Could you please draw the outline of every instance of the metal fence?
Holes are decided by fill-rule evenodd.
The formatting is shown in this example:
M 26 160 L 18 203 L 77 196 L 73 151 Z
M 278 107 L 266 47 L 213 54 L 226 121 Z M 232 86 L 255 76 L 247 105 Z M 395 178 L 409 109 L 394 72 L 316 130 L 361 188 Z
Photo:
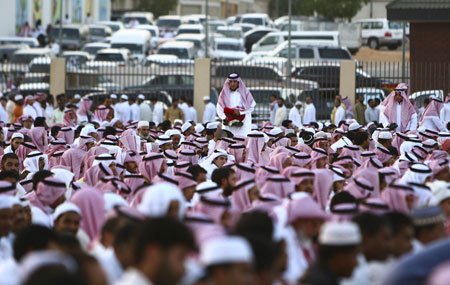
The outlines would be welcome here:
M 273 58 L 269 60 L 257 60 L 246 62 L 212 61 L 210 66 L 211 86 L 210 96 L 215 103 L 226 78 L 231 73 L 238 73 L 253 95 L 257 104 L 253 119 L 258 123 L 269 118 L 270 94 L 284 98 L 286 104 L 289 108 L 298 100 L 304 102 L 307 96 L 311 96 L 316 107 L 318 120 L 329 120 L 335 95 L 340 94 L 341 70 L 339 62 L 319 62 L 309 61 L 293 62 L 291 68 L 287 67 L 286 60 Z M 194 100 L 194 81 L 208 84 L 208 82 L 194 80 L 194 61 L 177 61 L 175 62 L 148 62 L 143 65 L 128 66 L 117 64 L 101 64 L 88 63 L 78 66 L 68 61 L 66 72 L 66 95 L 78 94 L 92 97 L 95 102 L 111 93 L 133 95 L 144 94 L 148 99 L 154 95 L 169 106 L 173 98 L 184 96 L 187 100 Z M 450 90 L 450 63 L 408 63 L 403 67 L 401 62 L 357 62 L 356 74 L 345 74 L 345 80 L 355 80 L 355 94 L 365 94 L 366 99 L 377 98 L 381 100 L 400 82 L 411 84 L 411 93 L 418 92 L 414 95 L 418 105 L 422 104 L 424 98 L 432 94 L 441 96 Z M 39 91 L 49 93 L 50 61 L 37 65 L 4 63 L 0 65 L 0 90 L 12 89 L 25 95 Z

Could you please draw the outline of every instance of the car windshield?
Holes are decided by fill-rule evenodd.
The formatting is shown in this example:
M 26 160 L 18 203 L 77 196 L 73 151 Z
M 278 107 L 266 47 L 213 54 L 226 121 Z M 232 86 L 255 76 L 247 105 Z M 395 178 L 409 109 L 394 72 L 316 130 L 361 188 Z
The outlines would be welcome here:
M 62 39 L 73 40 L 78 40 L 79 38 L 79 31 L 78 29 L 64 28 L 62 30 Z M 59 28 L 53 28 L 50 33 L 51 37 L 55 38 L 59 38 Z
M 114 62 L 119 61 L 124 61 L 124 59 L 122 55 L 117 53 L 112 53 L 110 54 L 104 53 L 100 54 L 99 54 L 95 57 L 95 61 L 110 61 Z
M 218 33 L 219 33 L 225 36 L 225 37 L 232 38 L 241 38 L 242 36 L 241 37 L 241 33 L 240 31 L 232 30 L 219 30 Z
M 403 28 L 402 23 L 396 22 L 390 22 L 388 23 L 389 29 L 401 29 Z
M 179 48 L 160 48 L 157 53 L 160 54 L 170 55 L 174 55 L 178 57 L 180 59 L 189 59 L 188 51 L 187 49 Z
M 159 19 L 158 21 L 157 19 L 156 25 L 161 28 L 162 27 L 174 28 L 178 28 L 180 26 L 181 22 L 179 19 Z
M 243 50 L 242 46 L 234 44 L 228 43 L 221 43 L 217 44 L 217 49 L 220 50 L 238 51 L 243 51 Z
M 349 53 L 345 50 L 341 49 L 319 48 L 319 54 L 322 59 L 351 59 L 351 57 Z
M 248 23 L 256 25 L 263 25 L 264 23 L 262 18 L 243 18 L 242 21 L 242 23 Z
M 104 37 L 105 35 L 105 29 L 101 28 L 91 28 L 89 29 L 91 36 L 93 36 Z
M 85 47 L 81 50 L 88 53 L 92 55 L 96 55 L 98 51 L 105 48 L 106 47 L 97 47 L 91 46 L 93 47 Z
M 15 63 L 20 63 L 27 64 L 32 60 L 35 58 L 40 57 L 41 57 L 41 55 L 31 54 L 14 54 L 12 59 L 11 61 Z
M 119 30 L 120 29 L 120 25 L 116 24 L 106 24 L 106 26 L 107 26 L 112 30 L 110 31 L 115 32 Z
M 199 29 L 180 29 L 178 32 L 178 34 L 199 34 L 201 33 Z
M 124 24 L 128 24 L 132 19 L 136 19 L 139 23 L 140 24 L 147 24 L 149 23 L 146 17 L 125 17 L 123 21 Z
M 118 48 L 116 49 L 124 48 L 128 49 L 133 54 L 141 54 L 143 53 L 141 45 L 134 44 L 116 43 L 111 45 L 111 48 Z
M 87 60 L 88 59 L 84 56 L 80 55 L 63 55 L 63 57 L 65 57 L 67 61 L 67 63 L 78 66 L 84 64 Z

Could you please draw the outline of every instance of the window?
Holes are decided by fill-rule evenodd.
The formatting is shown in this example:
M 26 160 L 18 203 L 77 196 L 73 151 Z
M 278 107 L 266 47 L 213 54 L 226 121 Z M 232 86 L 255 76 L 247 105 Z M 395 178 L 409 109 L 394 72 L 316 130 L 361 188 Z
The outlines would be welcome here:
M 271 45 L 275 45 L 278 44 L 278 36 L 270 36 L 268 37 L 261 42 L 261 46 Z
M 182 75 L 181 77 L 180 75 L 181 83 L 182 85 L 186 85 L 193 86 L 194 84 L 194 78 L 195 77 L 191 76 Z
M 122 55 L 123 54 L 97 54 L 96 58 L 95 56 L 95 61 L 114 61 L 112 62 L 119 61 L 125 61 Z
M 299 58 L 304 59 L 312 59 L 314 58 L 314 54 L 313 49 L 305 48 L 301 48 L 299 51 Z
M 264 25 L 264 20 L 261 18 L 243 18 L 242 21 L 242 23 L 246 23 L 253 24 L 257 26 L 260 25 L 258 26 Z
M 389 29 L 402 29 L 403 27 L 402 23 L 396 22 L 389 22 L 388 25 Z
M 287 58 L 289 57 L 288 54 L 288 48 L 284 48 L 286 49 L 281 50 L 279 54 L 279 57 Z M 291 48 L 291 58 L 296 58 L 296 49 L 292 47 Z
M 351 59 L 351 56 L 346 50 L 342 49 L 337 49 L 323 48 L 319 48 L 319 54 L 320 58 L 325 59 Z
M 362 29 L 370 29 L 370 22 L 363 22 L 361 25 Z
M 371 28 L 374 29 L 382 29 L 383 27 L 383 22 L 372 22 Z

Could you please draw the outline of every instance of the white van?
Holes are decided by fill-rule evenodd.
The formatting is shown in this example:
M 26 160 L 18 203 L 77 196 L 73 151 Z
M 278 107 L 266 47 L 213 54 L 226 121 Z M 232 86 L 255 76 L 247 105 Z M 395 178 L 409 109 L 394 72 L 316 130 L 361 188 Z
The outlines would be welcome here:
M 111 39 L 111 49 L 118 49 L 125 48 L 129 50 L 132 54 L 132 56 L 140 62 L 142 62 L 145 58 L 150 49 L 150 43 L 151 35 L 149 31 L 143 30 L 132 30 L 127 29 L 123 30 L 120 30 L 113 35 Z
M 257 27 L 274 27 L 273 23 L 267 14 L 259 13 L 250 13 L 248 14 L 244 14 L 240 16 L 239 23 L 242 23 L 253 24 Z
M 394 22 L 390 22 L 386 19 L 366 19 L 357 21 L 356 23 L 360 24 L 362 29 L 362 38 L 363 44 L 368 45 L 370 48 L 377 49 L 382 46 L 387 46 L 390 50 L 394 50 L 398 48 L 402 44 L 402 40 L 403 32 L 401 23 Z
M 153 13 L 149 12 L 127 12 L 123 15 L 122 20 L 123 24 L 127 27 L 130 23 L 132 19 L 136 19 L 139 23 L 140 24 L 153 24 L 154 17 Z
M 193 43 L 192 42 L 182 41 L 169 41 L 171 42 L 166 42 L 161 45 L 158 49 L 157 54 L 170 55 L 174 55 L 178 57 L 180 59 L 194 59 L 195 55 L 195 47 Z
M 204 57 L 205 47 L 205 35 L 203 34 L 180 34 L 182 35 L 178 35 L 175 39 L 177 41 L 184 41 L 191 42 L 194 44 L 195 48 L 195 58 L 200 58 Z
M 333 32 L 325 32 L 319 31 L 315 32 L 307 31 L 300 32 L 291 32 L 291 39 L 297 41 L 301 41 L 302 39 L 306 43 L 312 44 L 315 42 L 326 43 L 330 46 L 339 46 L 339 32 L 331 31 Z M 288 32 L 280 32 L 271 32 L 264 36 L 257 42 L 252 46 L 252 52 L 259 51 L 269 51 L 274 50 L 278 46 L 284 42 L 288 40 Z
M 202 34 L 203 32 L 203 25 L 199 24 L 183 24 L 181 25 L 180 25 L 176 33 L 176 35 L 185 34 Z
M 150 32 L 151 36 L 151 49 L 156 49 L 159 41 L 159 30 L 157 26 L 151 25 L 139 25 L 133 29 L 141 30 L 145 30 Z

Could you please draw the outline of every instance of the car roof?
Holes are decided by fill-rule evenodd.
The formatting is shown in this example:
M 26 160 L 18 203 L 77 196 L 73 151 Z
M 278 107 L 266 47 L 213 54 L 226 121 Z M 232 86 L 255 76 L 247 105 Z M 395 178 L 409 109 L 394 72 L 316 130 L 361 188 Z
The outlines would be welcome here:
M 92 43 L 88 43 L 83 46 L 84 47 L 102 47 L 109 48 L 110 46 L 110 44 L 109 43 L 99 42 L 90 42 Z
M 125 12 L 123 16 L 124 17 L 136 16 L 141 17 L 145 17 L 151 15 L 153 15 L 153 13 L 149 12 L 142 12 L 136 11 L 132 11 L 130 12 Z
M 63 24 L 62 27 L 64 30 L 65 28 L 72 29 L 78 29 L 86 27 L 85 25 L 77 24 Z M 57 25 L 52 28 L 57 29 L 59 28 L 59 25 Z
M 91 24 L 87 26 L 90 28 L 103 28 L 105 29 L 110 28 L 108 26 L 100 24 Z
M 179 29 L 203 29 L 203 26 L 200 24 L 181 24 L 179 27 Z
M 248 17 L 262 17 L 269 18 L 267 14 L 261 13 L 245 13 L 247 14 L 243 14 L 242 13 L 241 18 Z
M 240 26 L 219 26 L 217 29 L 217 31 L 242 31 L 242 27 Z
M 181 16 L 175 15 L 162 15 L 164 16 L 159 16 L 158 20 L 161 19 L 179 20 L 181 21 Z
M 216 42 L 214 43 L 223 43 L 240 44 L 241 42 L 241 40 L 240 39 L 230 38 L 217 38 L 213 40 Z
M 252 29 L 248 31 L 244 34 L 244 37 L 246 37 L 251 34 L 255 32 L 262 31 L 267 31 L 271 32 L 272 31 L 276 31 L 276 29 L 265 27 L 258 27 L 253 29 Z
M 127 54 L 129 51 L 127 49 L 121 48 L 123 49 L 105 48 L 107 49 L 102 49 L 97 52 L 97 55 L 103 53 L 116 53 Z
M 14 54 L 43 54 L 50 53 L 51 51 L 50 49 L 46 48 L 30 48 L 28 49 L 22 49 L 15 52 Z
M 174 38 L 177 40 L 191 39 L 196 40 L 201 40 L 205 39 L 205 35 L 203 34 L 193 34 L 185 33 L 183 34 L 178 35 Z
M 172 47 L 179 48 L 191 48 L 195 45 L 191 42 L 185 41 L 170 41 L 162 44 L 160 48 L 174 48 Z
M 367 22 L 382 21 L 389 21 L 385 18 L 373 18 L 369 19 L 362 19 L 355 21 L 358 22 Z
M 90 56 L 89 53 L 81 51 L 64 51 L 63 54 L 63 56 L 67 55 L 71 56 L 69 55 L 79 55 L 88 57 Z

